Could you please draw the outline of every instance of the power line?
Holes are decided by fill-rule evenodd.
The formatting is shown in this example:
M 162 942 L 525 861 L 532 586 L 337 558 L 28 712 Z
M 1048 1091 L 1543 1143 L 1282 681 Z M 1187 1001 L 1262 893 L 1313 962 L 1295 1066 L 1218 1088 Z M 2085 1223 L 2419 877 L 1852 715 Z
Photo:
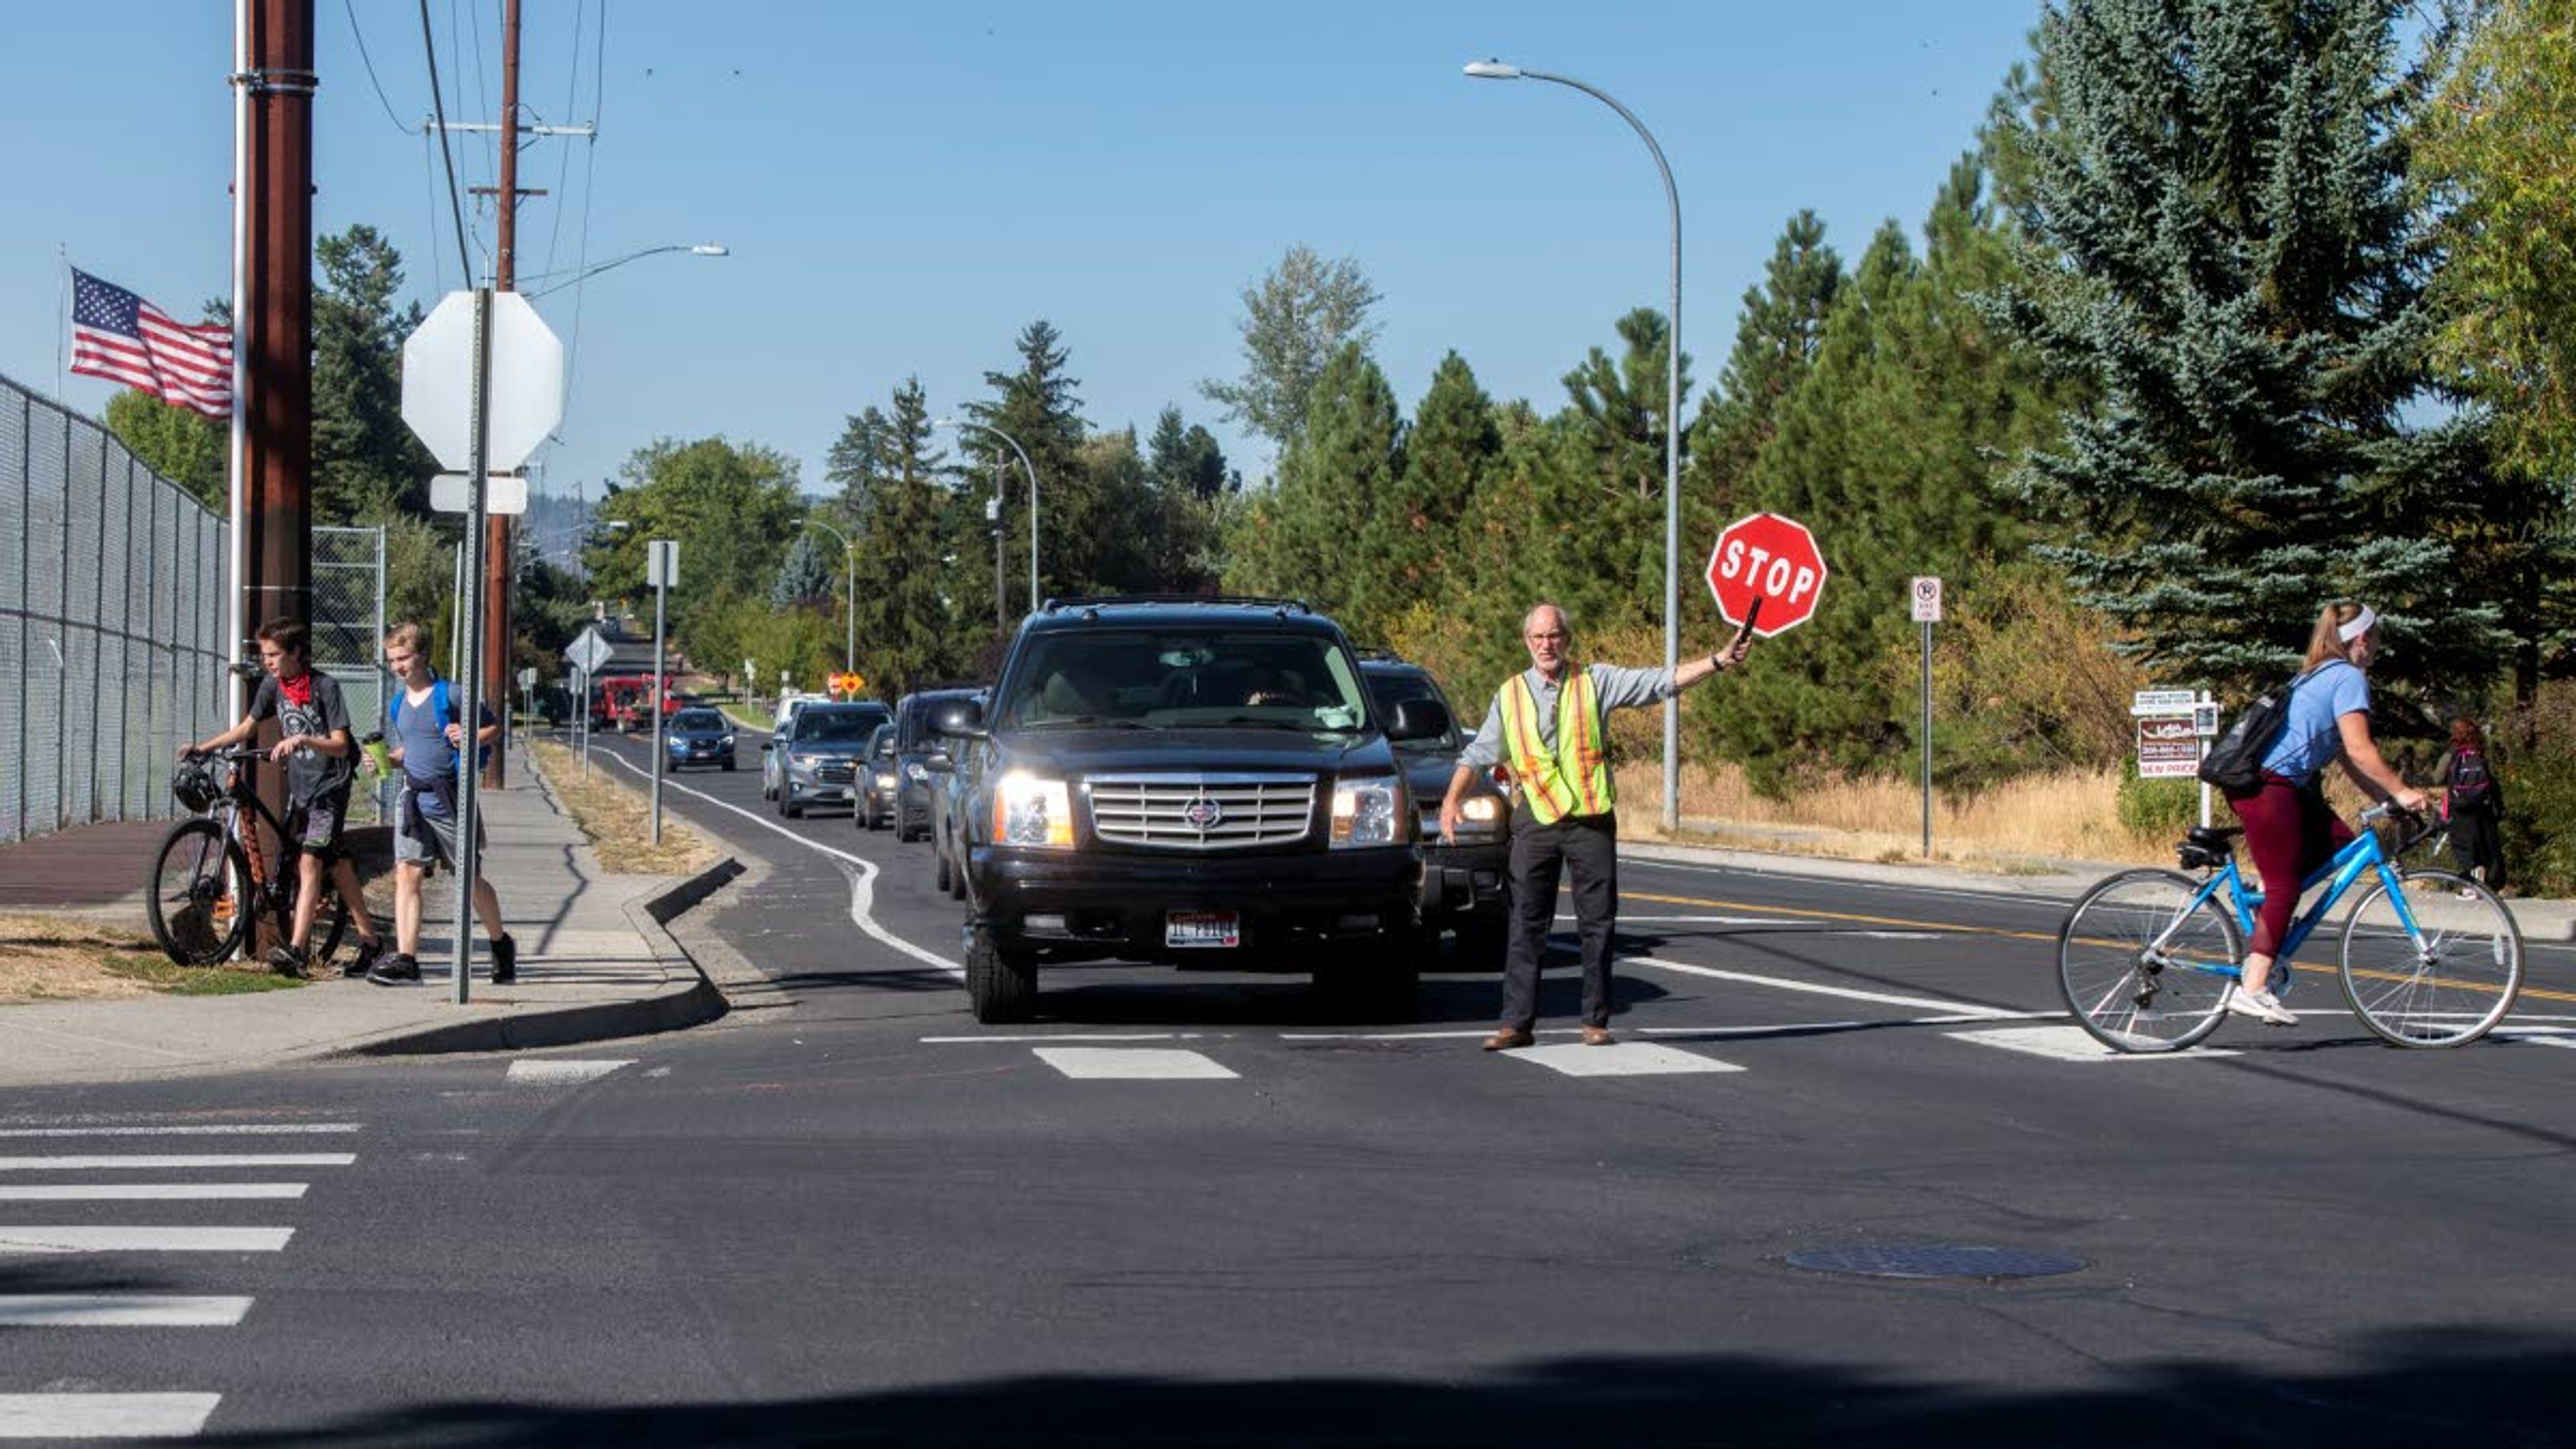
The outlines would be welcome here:
M 464 279 L 470 283 L 473 275 L 473 258 L 456 181 L 454 161 L 448 135 L 435 55 L 434 34 L 427 0 L 418 0 L 440 149 L 444 158 L 449 198 Z
M 343 0 L 354 38 L 371 85 L 389 120 L 407 136 L 411 128 L 402 121 L 391 105 L 379 81 L 351 0 Z
M 571 157 L 568 147 L 561 152 L 546 264 L 549 271 L 553 270 L 558 256 L 565 208 L 564 201 Z M 586 9 L 585 0 L 576 0 L 574 7 L 574 28 L 570 54 L 573 60 L 568 70 L 568 86 L 567 103 L 563 113 L 567 118 L 577 114 L 581 47 Z

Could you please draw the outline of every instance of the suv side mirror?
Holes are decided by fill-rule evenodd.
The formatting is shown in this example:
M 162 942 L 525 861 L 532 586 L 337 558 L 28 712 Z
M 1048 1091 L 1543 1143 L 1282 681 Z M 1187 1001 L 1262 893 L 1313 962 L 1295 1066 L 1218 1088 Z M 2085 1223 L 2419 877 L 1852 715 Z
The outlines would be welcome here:
M 922 763 L 924 768 L 933 773 L 948 773 L 954 769 L 954 761 L 949 752 L 943 749 L 932 749 L 923 756 Z
M 947 736 L 972 739 L 984 738 L 989 734 L 983 723 L 983 710 L 979 703 L 970 700 L 946 703 L 936 709 L 932 717 L 932 727 L 936 733 Z
M 1390 742 L 1398 742 L 1439 737 L 1448 733 L 1452 725 L 1451 717 L 1445 705 L 1435 699 L 1417 698 L 1398 701 L 1385 732 Z

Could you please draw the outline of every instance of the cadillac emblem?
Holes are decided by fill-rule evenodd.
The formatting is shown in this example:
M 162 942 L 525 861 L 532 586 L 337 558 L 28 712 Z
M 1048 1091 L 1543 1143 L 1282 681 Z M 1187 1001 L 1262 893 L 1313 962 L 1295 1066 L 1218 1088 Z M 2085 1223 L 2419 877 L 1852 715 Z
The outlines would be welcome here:
M 1201 795 L 1189 802 L 1182 811 L 1183 820 L 1203 834 L 1224 821 L 1224 811 L 1220 803 Z

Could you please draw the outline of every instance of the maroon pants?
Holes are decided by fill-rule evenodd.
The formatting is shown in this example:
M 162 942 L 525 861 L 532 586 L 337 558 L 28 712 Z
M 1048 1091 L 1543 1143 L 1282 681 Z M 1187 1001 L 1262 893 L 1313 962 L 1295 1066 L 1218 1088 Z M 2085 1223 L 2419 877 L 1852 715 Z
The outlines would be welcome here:
M 2244 828 L 2247 847 L 2265 891 L 2249 953 L 2276 957 L 2298 910 L 2301 882 L 2355 836 L 2330 808 L 2319 789 L 2299 787 L 2268 773 L 2257 792 L 2227 797 Z

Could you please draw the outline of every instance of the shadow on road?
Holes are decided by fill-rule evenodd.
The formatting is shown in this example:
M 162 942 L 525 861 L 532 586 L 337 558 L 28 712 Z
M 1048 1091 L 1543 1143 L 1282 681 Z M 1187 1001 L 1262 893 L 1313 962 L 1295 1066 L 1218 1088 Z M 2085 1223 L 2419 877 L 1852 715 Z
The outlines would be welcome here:
M 2564 1444 L 2571 1436 L 2564 1389 L 2576 1361 L 2565 1339 L 2451 1329 L 2390 1335 L 2361 1346 L 2344 1373 L 2281 1378 L 2245 1374 L 2223 1363 L 2143 1361 L 2105 1388 L 1996 1393 L 1812 1364 L 1726 1356 L 1572 1356 L 1517 1364 L 1472 1384 L 1367 1377 L 1183 1381 L 1147 1375 L 984 1378 L 938 1387 L 753 1404 L 675 1404 L 598 1407 L 458 1401 L 393 1415 L 334 1420 L 292 1436 L 231 1437 L 217 1430 L 199 1441 L 213 1444 L 615 1445 L 1422 1445 L 1527 1446 L 1776 1444 L 2155 1445 L 2230 1443 L 2363 1445 L 2453 1443 Z

